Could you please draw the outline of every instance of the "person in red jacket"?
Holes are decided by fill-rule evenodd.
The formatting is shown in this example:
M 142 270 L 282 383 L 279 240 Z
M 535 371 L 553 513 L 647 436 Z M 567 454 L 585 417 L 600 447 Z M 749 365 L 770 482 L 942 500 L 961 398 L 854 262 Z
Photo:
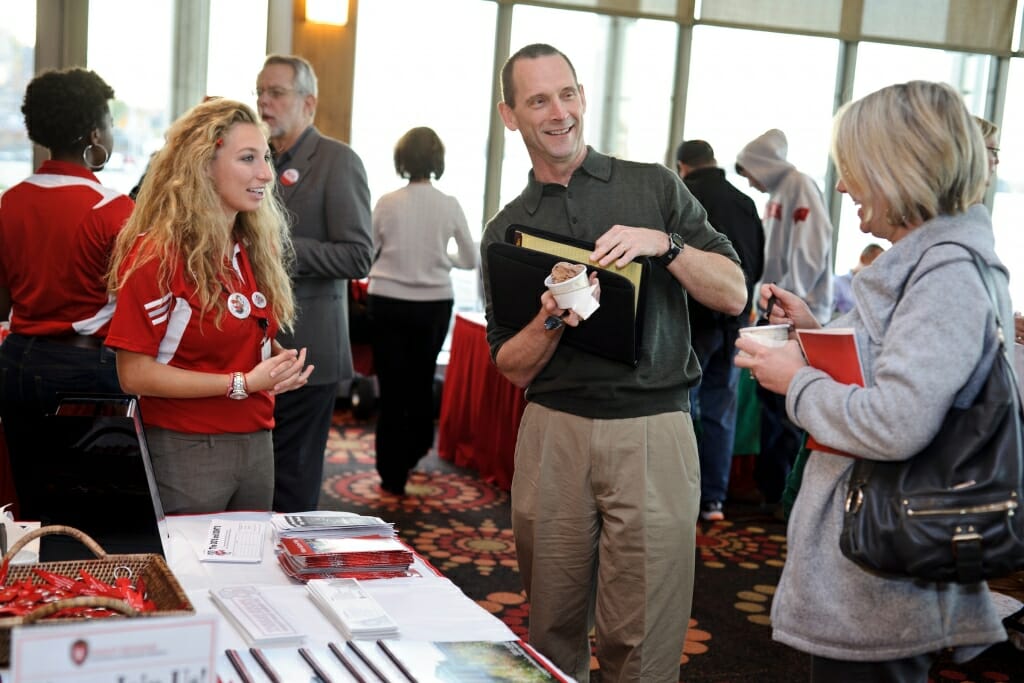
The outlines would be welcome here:
M 0 347 L 0 412 L 17 485 L 21 465 L 35 457 L 33 446 L 42 416 L 57 409 L 58 393 L 120 393 L 113 352 L 103 346 L 114 306 L 105 286 L 105 274 L 115 239 L 134 208 L 131 198 L 101 184 L 94 173 L 104 167 L 113 149 L 112 119 L 109 104 L 115 91 L 95 72 L 74 68 L 41 73 L 27 85 L 22 110 L 29 139 L 49 151 L 50 157 L 31 176 L 7 190 L 0 200 L 0 319 L 9 320 L 11 333 Z
M 295 304 L 286 266 L 292 252 L 283 211 L 273 192 L 274 177 L 266 129 L 250 106 L 219 98 L 197 105 L 171 126 L 165 147 L 153 158 L 136 209 L 116 244 L 109 277 L 110 288 L 118 297 L 107 343 L 117 350 L 117 370 L 124 390 L 140 395 L 141 413 L 162 505 L 166 513 L 205 513 L 229 510 L 270 510 L 274 488 L 273 430 L 275 395 L 304 386 L 313 366 L 305 366 L 306 351 L 284 350 L 274 337 L 295 320 Z

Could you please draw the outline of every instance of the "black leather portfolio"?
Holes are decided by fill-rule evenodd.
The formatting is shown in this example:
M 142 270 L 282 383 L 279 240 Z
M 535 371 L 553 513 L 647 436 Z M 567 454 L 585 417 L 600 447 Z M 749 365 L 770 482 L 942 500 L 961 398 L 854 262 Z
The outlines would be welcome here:
M 555 263 L 563 261 L 585 264 L 589 273 L 597 269 L 600 288 L 600 308 L 578 327 L 568 327 L 563 334 L 562 342 L 587 352 L 634 366 L 639 362 L 646 262 L 634 262 L 621 269 L 597 267 L 586 258 L 593 251 L 593 244 L 567 238 L 524 226 L 515 225 L 508 229 L 505 243 L 492 243 L 487 250 L 488 273 L 493 314 L 499 325 L 519 330 L 533 319 L 539 309 L 539 300 L 546 288 L 544 281 Z

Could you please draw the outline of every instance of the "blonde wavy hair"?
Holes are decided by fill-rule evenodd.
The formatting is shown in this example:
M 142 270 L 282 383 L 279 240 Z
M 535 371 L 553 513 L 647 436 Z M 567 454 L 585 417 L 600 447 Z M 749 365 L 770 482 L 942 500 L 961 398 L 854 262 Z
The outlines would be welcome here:
M 224 260 L 225 234 L 218 228 L 224 223 L 224 209 L 208 171 L 218 149 L 218 142 L 232 126 L 241 123 L 257 125 L 266 137 L 268 129 L 249 106 L 233 100 L 215 98 L 196 106 L 176 121 L 168 130 L 165 146 L 151 160 L 132 215 L 117 238 L 108 275 L 108 289 L 115 294 L 130 274 L 141 265 L 155 258 L 160 261 L 159 277 L 165 288 L 169 289 L 173 263 L 180 257 L 187 280 L 194 283 L 202 315 L 214 308 L 218 330 L 226 308 L 221 281 L 231 270 Z M 286 215 L 275 193 L 273 180 L 267 188 L 258 210 L 238 212 L 231 234 L 245 245 L 255 277 L 278 323 L 289 330 L 295 318 L 295 303 L 288 270 L 294 258 Z M 140 235 L 145 235 L 145 246 L 126 273 L 118 273 Z
M 889 205 L 889 215 L 885 217 L 890 224 L 918 224 L 942 214 L 957 214 L 983 199 L 987 178 L 987 153 L 981 131 L 958 93 L 948 84 L 925 81 L 911 81 L 884 88 L 846 105 L 836 115 L 833 126 L 832 155 L 843 182 L 859 194 L 866 212 L 870 212 L 868 199 L 882 198 Z

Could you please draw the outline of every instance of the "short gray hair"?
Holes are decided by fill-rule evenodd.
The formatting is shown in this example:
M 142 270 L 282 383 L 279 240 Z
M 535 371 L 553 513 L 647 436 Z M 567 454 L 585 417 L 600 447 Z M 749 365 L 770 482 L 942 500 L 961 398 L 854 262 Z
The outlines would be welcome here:
M 303 95 L 310 94 L 317 97 L 318 91 L 317 78 L 314 70 L 310 62 L 300 56 L 273 54 L 266 57 L 264 64 L 264 68 L 270 65 L 277 64 L 290 66 L 293 70 L 296 91 Z

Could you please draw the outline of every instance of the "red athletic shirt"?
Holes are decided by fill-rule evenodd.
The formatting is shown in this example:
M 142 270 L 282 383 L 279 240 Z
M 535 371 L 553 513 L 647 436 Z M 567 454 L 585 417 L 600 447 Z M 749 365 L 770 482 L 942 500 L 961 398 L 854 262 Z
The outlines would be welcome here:
M 107 295 L 105 278 L 114 241 L 134 208 L 134 203 L 129 197 L 100 184 L 95 175 L 82 166 L 50 160 L 43 163 L 35 174 L 7 190 L 0 198 L 0 286 L 9 289 L 11 297 L 11 332 L 29 335 L 62 335 L 74 332 L 102 337 L 106 334 L 115 303 Z
M 203 434 L 246 433 L 273 428 L 274 399 L 267 391 L 251 392 L 248 399 L 236 400 L 227 397 L 230 371 L 248 372 L 261 361 L 277 331 L 269 303 L 256 285 L 245 249 L 236 243 L 231 280 L 224 282 L 223 294 L 228 310 L 223 313 L 218 330 L 216 311 L 208 311 L 201 319 L 194 285 L 186 281 L 181 261 L 175 258 L 169 291 L 158 283 L 159 259 L 151 259 L 133 272 L 118 291 L 117 305 L 106 341 L 109 347 L 154 356 L 158 362 L 189 370 L 222 373 L 224 377 L 224 395 L 192 399 L 173 399 L 142 396 L 140 400 L 141 415 L 145 424 L 182 432 Z M 146 241 L 143 234 L 122 266 L 122 274 L 134 262 Z M 233 308 L 241 318 L 229 312 Z

